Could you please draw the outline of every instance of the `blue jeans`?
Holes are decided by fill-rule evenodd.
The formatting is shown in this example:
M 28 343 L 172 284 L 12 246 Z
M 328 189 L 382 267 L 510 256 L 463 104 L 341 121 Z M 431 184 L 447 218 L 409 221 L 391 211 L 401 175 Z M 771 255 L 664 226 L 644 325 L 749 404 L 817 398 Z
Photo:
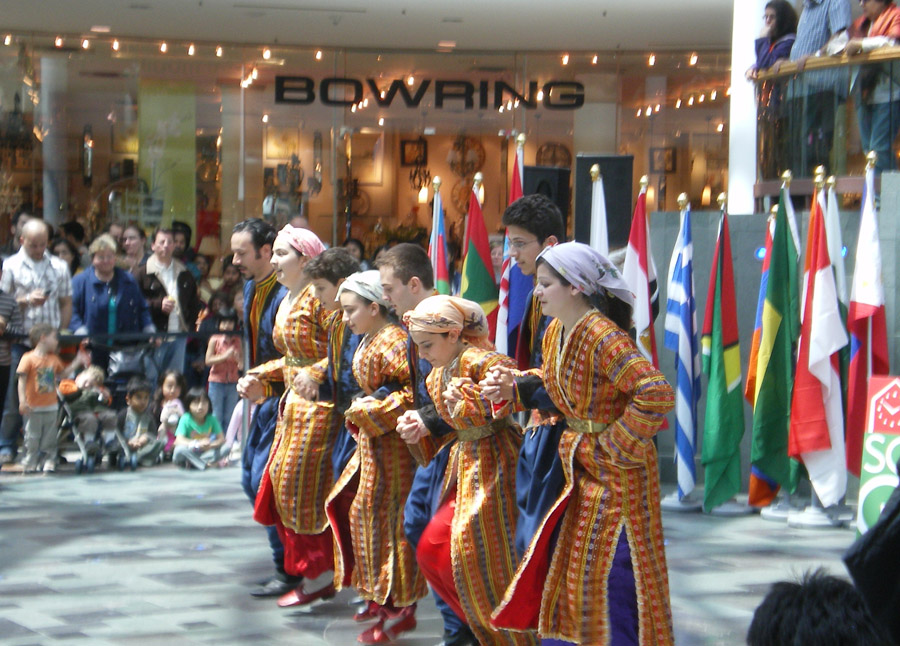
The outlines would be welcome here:
M 237 404 L 239 398 L 236 389 L 236 383 L 229 383 L 209 382 L 208 393 L 212 406 L 212 412 L 224 430 L 229 424 L 234 409 Z
M 900 99 L 892 102 L 867 104 L 857 100 L 856 108 L 862 148 L 864 153 L 874 150 L 877 154 L 875 169 L 878 174 L 886 170 L 893 170 L 896 166 L 893 153 L 893 142 L 900 128 Z
M 28 348 L 21 344 L 13 344 L 11 350 L 10 375 L 2 418 L 0 422 L 0 453 L 16 456 L 18 449 L 18 441 L 23 425 L 22 417 L 19 412 L 16 371 L 21 358 Z
M 169 370 L 173 370 L 184 376 L 185 368 L 186 338 L 182 337 L 164 342 L 155 350 L 151 370 L 156 373 L 148 376 L 153 384 L 157 384 L 160 376 Z

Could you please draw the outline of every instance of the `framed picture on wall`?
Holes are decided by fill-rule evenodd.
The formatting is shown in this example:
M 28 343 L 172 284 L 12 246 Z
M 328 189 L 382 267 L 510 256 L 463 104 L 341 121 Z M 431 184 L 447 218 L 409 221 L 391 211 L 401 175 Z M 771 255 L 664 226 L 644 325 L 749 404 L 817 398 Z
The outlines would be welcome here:
M 265 155 L 267 159 L 289 159 L 291 155 L 299 153 L 299 129 L 296 127 L 271 125 L 267 124 L 265 134 Z
M 401 166 L 410 167 L 420 165 L 427 165 L 427 141 L 423 138 L 412 140 L 401 140 Z
M 668 147 L 664 148 L 650 148 L 650 169 L 652 173 L 672 173 L 676 171 L 676 149 L 673 147 Z

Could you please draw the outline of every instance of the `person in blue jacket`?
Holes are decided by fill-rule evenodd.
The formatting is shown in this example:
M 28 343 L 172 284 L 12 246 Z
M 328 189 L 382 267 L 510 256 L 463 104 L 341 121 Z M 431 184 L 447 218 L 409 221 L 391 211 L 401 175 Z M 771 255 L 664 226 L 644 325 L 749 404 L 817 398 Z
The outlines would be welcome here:
M 250 218 L 235 225 L 231 239 L 233 263 L 247 280 L 244 289 L 244 333 L 250 349 L 245 354 L 245 367 L 250 368 L 282 356 L 275 347 L 272 335 L 277 311 L 287 292 L 286 288 L 278 283 L 271 261 L 276 232 L 272 226 L 259 218 Z M 279 400 L 284 388 L 279 384 L 264 384 L 255 377 L 245 376 L 238 383 L 238 394 L 259 405 L 250 424 L 242 456 L 242 487 L 253 505 L 261 478 L 266 466 L 275 432 Z M 274 525 L 266 528 L 276 570 L 274 576 L 262 582 L 250 594 L 256 597 L 279 597 L 300 585 L 300 578 L 287 574 L 284 568 L 284 549 Z
M 156 331 L 147 303 L 135 279 L 123 269 L 116 267 L 116 243 L 110 234 L 102 234 L 89 247 L 92 265 L 72 279 L 72 316 L 68 327 L 76 334 L 99 335 L 123 333 L 151 333 Z M 106 370 L 109 360 L 109 352 L 104 346 L 117 345 L 115 339 L 103 338 L 92 351 L 92 363 Z

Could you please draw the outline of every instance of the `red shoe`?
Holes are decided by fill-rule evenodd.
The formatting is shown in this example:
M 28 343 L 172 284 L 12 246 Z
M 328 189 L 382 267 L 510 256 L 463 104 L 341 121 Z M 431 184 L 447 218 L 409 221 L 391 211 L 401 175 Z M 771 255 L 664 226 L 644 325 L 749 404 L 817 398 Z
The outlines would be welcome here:
M 323 599 L 329 599 L 335 597 L 336 591 L 333 583 L 330 583 L 319 590 L 309 593 L 305 592 L 302 585 L 295 589 L 285 594 L 278 599 L 277 604 L 281 608 L 307 605 L 317 600 Z
M 374 644 L 387 643 L 395 641 L 398 635 L 404 632 L 410 631 L 415 629 L 417 625 L 415 617 L 415 607 L 410 608 L 406 608 L 397 615 L 397 620 L 383 619 L 374 626 L 359 635 L 358 641 L 364 644 Z M 386 622 L 391 622 L 391 626 L 386 626 Z
M 355 613 L 354 617 L 354 621 L 360 623 L 369 621 L 380 617 L 379 606 L 370 600 L 365 606 Z

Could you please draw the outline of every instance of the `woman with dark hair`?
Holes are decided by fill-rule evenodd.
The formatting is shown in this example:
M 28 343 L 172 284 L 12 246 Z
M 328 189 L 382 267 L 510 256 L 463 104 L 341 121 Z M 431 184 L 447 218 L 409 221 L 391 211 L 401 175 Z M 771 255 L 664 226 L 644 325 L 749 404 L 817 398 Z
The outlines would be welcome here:
M 671 645 L 673 634 L 661 516 L 657 455 L 653 439 L 674 403 L 674 392 L 662 374 L 644 358 L 628 334 L 633 295 L 609 260 L 585 244 L 570 242 L 545 249 L 538 257 L 535 290 L 546 315 L 553 317 L 542 342 L 544 364 L 540 375 L 532 371 L 524 374 L 499 368 L 484 384 L 483 393 L 497 404 L 514 401 L 513 375 L 540 379 L 557 409 L 566 417 L 568 427 L 561 436 L 559 448 L 566 486 L 538 529 L 503 600 L 494 613 L 494 625 L 512 629 L 536 628 L 546 644 Z M 493 417 L 513 412 L 502 405 Z M 527 386 L 517 380 L 516 390 Z
M 53 240 L 50 245 L 51 254 L 56 256 L 65 262 L 69 268 L 71 277 L 73 277 L 81 271 L 80 255 L 75 245 L 65 238 L 60 237 Z
M 365 248 L 363 243 L 356 238 L 348 237 L 344 242 L 342 246 L 360 263 L 360 271 L 371 269 L 371 264 L 365 259 Z
M 764 20 L 764 26 L 759 38 L 755 42 L 755 46 L 757 57 L 755 64 L 748 69 L 745 75 L 748 80 L 756 80 L 759 71 L 767 69 L 779 60 L 788 59 L 796 36 L 798 17 L 794 7 L 786 0 L 772 0 L 765 5 Z

